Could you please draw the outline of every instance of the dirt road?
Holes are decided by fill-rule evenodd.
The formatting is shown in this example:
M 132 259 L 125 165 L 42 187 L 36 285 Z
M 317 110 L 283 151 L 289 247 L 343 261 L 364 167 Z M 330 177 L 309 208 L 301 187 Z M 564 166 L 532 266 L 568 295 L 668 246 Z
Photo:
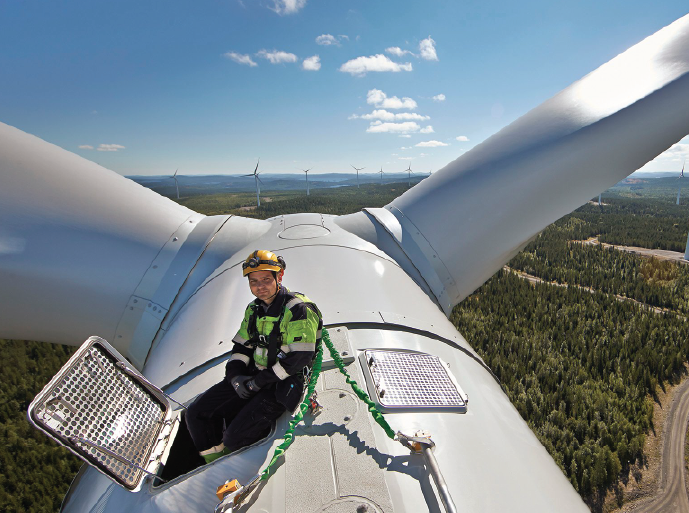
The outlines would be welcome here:
M 685 485 L 684 445 L 689 415 L 689 380 L 686 381 L 677 389 L 664 427 L 663 450 L 658 490 L 653 498 L 637 503 L 625 511 L 637 513 L 689 513 L 689 499 Z
M 583 241 L 572 241 L 588 245 L 601 244 L 606 248 L 613 247 L 617 250 L 637 254 L 646 257 L 654 257 L 660 260 L 669 260 L 685 264 L 689 264 L 689 261 L 684 259 L 684 253 L 666 250 L 651 249 L 629 246 L 613 245 L 605 243 L 601 243 L 596 237 Z

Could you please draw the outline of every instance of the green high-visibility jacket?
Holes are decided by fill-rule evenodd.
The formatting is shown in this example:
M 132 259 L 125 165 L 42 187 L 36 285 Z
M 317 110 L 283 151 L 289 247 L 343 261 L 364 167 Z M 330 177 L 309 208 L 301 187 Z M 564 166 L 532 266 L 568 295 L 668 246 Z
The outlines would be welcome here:
M 320 312 L 314 303 L 303 294 L 292 292 L 282 285 L 273 302 L 268 306 L 257 298 L 247 306 L 241 326 L 233 339 L 234 346 L 226 368 L 227 380 L 251 370 L 254 365 L 258 372 L 254 379 L 256 385 L 262 388 L 269 384 L 279 382 L 298 374 L 311 365 L 317 346 L 321 341 L 322 319 Z M 280 330 L 281 339 L 276 363 L 268 368 L 268 348 L 266 342 L 275 328 Z M 258 340 L 260 334 L 265 338 L 261 341 Z

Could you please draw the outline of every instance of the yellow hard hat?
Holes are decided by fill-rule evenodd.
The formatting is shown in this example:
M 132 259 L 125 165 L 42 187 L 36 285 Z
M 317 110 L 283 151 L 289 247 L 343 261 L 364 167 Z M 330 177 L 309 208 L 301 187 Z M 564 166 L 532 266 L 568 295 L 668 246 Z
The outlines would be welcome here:
M 281 256 L 276 256 L 273 252 L 266 250 L 257 250 L 252 252 L 242 265 L 243 273 L 243 277 L 253 272 L 266 270 L 278 272 L 286 268 L 286 264 L 284 260 Z

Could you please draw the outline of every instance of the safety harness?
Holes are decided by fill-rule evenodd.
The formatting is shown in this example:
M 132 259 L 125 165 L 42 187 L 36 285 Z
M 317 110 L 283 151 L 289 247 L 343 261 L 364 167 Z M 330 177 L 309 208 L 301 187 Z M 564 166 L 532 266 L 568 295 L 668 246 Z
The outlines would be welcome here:
M 253 304 L 251 307 L 252 312 L 249 317 L 247 329 L 249 335 L 249 339 L 246 345 L 254 348 L 259 347 L 267 348 L 268 352 L 267 357 L 267 367 L 270 368 L 276 363 L 279 348 L 282 344 L 282 334 L 280 328 L 285 312 L 285 302 L 281 306 L 281 312 L 278 320 L 267 337 L 258 333 L 257 322 L 259 305 Z
M 261 307 L 256 303 L 250 305 L 251 311 L 248 321 L 247 331 L 249 336 L 246 345 L 253 348 L 260 347 L 267 348 L 267 367 L 271 368 L 277 361 L 283 341 L 281 329 L 280 328 L 286 312 L 288 303 L 293 300 L 288 301 L 288 296 L 284 295 L 283 302 L 280 308 L 280 315 L 268 336 L 260 335 L 257 327 L 258 309 Z M 289 294 L 303 302 L 322 320 L 322 314 L 316 305 L 308 301 L 304 301 L 297 296 L 305 296 L 298 292 L 289 291 Z M 315 360 L 317 350 L 311 362 Z

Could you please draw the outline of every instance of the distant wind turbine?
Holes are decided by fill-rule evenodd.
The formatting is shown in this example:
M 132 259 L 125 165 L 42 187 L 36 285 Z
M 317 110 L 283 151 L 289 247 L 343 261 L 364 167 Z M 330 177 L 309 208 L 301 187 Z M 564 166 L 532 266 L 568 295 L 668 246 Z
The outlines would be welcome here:
M 361 170 L 365 169 L 365 167 L 359 168 L 354 167 L 356 166 L 350 165 L 356 170 L 357 182 L 357 188 L 359 188 L 359 181 L 358 172 Z
M 260 207 L 260 187 L 259 183 L 263 183 L 258 176 L 258 168 L 260 160 L 260 158 L 259 158 L 256 165 L 254 172 L 250 174 L 244 175 L 240 175 L 243 177 L 248 177 L 252 176 L 256 179 L 255 180 L 257 199 L 257 207 Z
M 413 172 L 411 169 L 411 165 L 409 162 L 409 166 L 407 170 L 408 172 L 408 186 L 411 187 L 410 177 Z
M 602 197 L 602 193 L 599 193 L 598 205 L 601 206 L 602 202 L 601 197 Z
M 681 181 L 679 182 L 677 198 L 676 204 L 679 205 L 680 203 L 680 197 L 681 185 Z M 679 179 L 684 178 L 683 171 L 684 173 L 684 167 L 686 162 L 686 158 L 681 171 L 681 172 L 678 178 Z
M 383 173 L 382 167 L 382 165 L 379 174 L 380 172 L 381 185 L 382 183 L 382 178 L 384 171 Z
M 178 170 L 178 168 L 173 175 L 170 178 L 174 179 L 176 187 L 177 197 L 178 200 L 179 198 L 179 194 L 178 181 L 176 177 Z
M 307 197 L 308 196 L 310 195 L 309 189 L 308 176 L 308 172 L 313 168 L 308 168 L 310 169 L 302 169 L 302 171 L 304 171 L 306 175 Z

